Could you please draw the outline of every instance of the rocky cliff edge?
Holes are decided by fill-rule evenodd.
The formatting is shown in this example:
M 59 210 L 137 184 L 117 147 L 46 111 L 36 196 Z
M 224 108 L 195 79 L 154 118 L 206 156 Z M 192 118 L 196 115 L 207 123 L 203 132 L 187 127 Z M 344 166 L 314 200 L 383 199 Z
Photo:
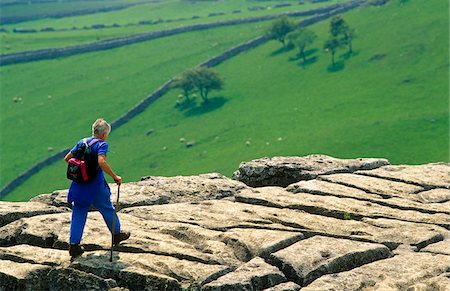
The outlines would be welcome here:
M 66 200 L 67 189 L 38 196 L 27 202 L 0 202 L 0 290 L 306 290 L 450 290 L 450 163 L 438 163 L 419 165 L 390 165 L 386 159 L 338 159 L 321 155 L 302 157 L 284 157 L 264 158 L 241 164 L 232 179 L 214 173 L 196 176 L 164 177 L 145 177 L 140 182 L 122 184 L 120 195 L 120 216 L 123 229 L 131 231 L 132 237 L 115 248 L 113 262 L 109 261 L 110 235 L 100 214 L 94 210 L 89 215 L 82 242 L 87 251 L 72 262 L 67 251 L 71 212 Z M 111 185 L 113 202 L 117 193 L 116 185 Z

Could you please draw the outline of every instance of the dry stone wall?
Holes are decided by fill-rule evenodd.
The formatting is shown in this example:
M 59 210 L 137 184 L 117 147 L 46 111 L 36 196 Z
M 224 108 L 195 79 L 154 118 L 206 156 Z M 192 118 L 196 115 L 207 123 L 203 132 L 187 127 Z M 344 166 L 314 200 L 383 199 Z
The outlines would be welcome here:
M 113 262 L 109 262 L 110 235 L 101 215 L 95 209 L 89 213 L 82 243 L 88 251 L 71 262 L 67 251 L 71 215 L 65 190 L 39 196 L 28 202 L 20 203 L 0 202 L 0 290 L 24 290 L 28 289 L 61 290 L 301 290 L 447 290 L 450 285 L 450 163 L 437 163 L 422 165 L 390 165 L 386 159 L 341 159 L 320 155 L 302 157 L 274 157 L 243 163 L 238 171 L 252 164 L 257 170 L 243 182 L 230 179 L 215 173 L 196 176 L 162 177 L 145 177 L 141 181 L 122 185 L 120 215 L 122 227 L 132 232 L 131 237 L 115 248 Z M 284 184 L 273 186 L 274 175 Z M 111 185 L 113 201 L 118 187 Z M 293 175 L 297 178 L 286 184 Z M 287 177 L 282 177 L 288 168 Z
M 68 56 L 95 51 L 110 49 L 167 36 L 194 31 L 229 25 L 237 25 L 246 23 L 257 22 L 268 20 L 278 17 L 280 14 L 257 17 L 237 19 L 185 26 L 167 30 L 152 32 L 105 40 L 89 44 L 78 45 L 61 48 L 52 48 L 6 54 L 0 54 L 0 65 L 8 65 L 20 63 Z M 309 20 L 312 23 L 326 18 L 334 12 L 341 13 L 358 6 L 365 2 L 364 0 L 353 0 L 346 3 L 336 4 L 321 8 L 283 13 L 292 16 L 316 16 Z M 315 18 L 320 15 L 320 18 Z

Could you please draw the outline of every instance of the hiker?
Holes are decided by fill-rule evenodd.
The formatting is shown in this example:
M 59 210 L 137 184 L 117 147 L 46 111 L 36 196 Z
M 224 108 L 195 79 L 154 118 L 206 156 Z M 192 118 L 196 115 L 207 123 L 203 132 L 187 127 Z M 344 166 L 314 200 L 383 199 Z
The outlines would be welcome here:
M 76 154 L 78 149 L 85 143 L 90 145 L 93 153 L 98 157 L 98 168 L 93 179 L 85 183 L 81 183 L 73 181 L 70 186 L 68 194 L 68 202 L 72 204 L 72 216 L 70 228 L 70 241 L 69 254 L 73 259 L 81 255 L 84 251 L 80 244 L 89 209 L 93 205 L 102 215 L 111 233 L 114 219 L 115 211 L 110 198 L 111 192 L 104 176 L 104 172 L 113 178 L 117 185 L 121 184 L 122 178 L 113 171 L 106 161 L 106 157 L 108 150 L 108 144 L 106 140 L 111 130 L 111 126 L 103 119 L 97 119 L 92 126 L 92 137 L 80 140 L 71 151 L 68 152 L 64 159 L 68 163 L 71 158 Z M 119 219 L 116 213 L 116 220 L 113 240 L 114 246 L 122 241 L 127 239 L 131 236 L 129 232 L 121 232 Z

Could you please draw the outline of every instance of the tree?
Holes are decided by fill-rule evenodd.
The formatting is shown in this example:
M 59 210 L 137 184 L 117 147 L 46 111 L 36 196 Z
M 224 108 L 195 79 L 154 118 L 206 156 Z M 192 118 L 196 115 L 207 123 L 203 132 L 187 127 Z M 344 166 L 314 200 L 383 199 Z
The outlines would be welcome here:
M 338 48 L 342 46 L 342 43 L 336 38 L 334 37 L 329 39 L 324 43 L 324 47 L 323 47 L 325 51 L 331 53 L 332 61 L 332 65 L 334 68 L 335 64 L 335 54 Z
M 288 34 L 287 37 L 290 43 L 291 43 L 299 49 L 299 55 L 302 57 L 304 62 L 306 62 L 306 57 L 305 50 L 308 45 L 312 44 L 317 37 L 317 35 L 312 31 L 305 29 L 301 28 L 301 29 L 296 30 Z
M 175 77 L 173 82 L 171 86 L 173 87 L 171 88 L 178 88 L 182 90 L 183 94 L 187 101 L 190 101 L 189 97 L 191 92 L 194 90 L 194 85 L 192 77 L 192 74 L 188 71 L 182 74 L 182 75 Z
M 352 40 L 357 37 L 356 36 L 355 30 L 350 28 L 348 28 L 343 32 L 344 34 L 344 36 L 342 40 L 344 44 L 348 45 L 348 53 L 350 53 L 350 55 L 353 51 L 352 46 Z
M 277 40 L 281 42 L 284 48 L 285 44 L 285 39 L 287 34 L 295 29 L 295 24 L 286 16 L 280 16 L 275 20 L 269 28 L 266 34 L 268 38 Z
M 352 40 L 356 37 L 355 32 L 355 30 L 349 27 L 349 26 L 344 19 L 340 16 L 336 16 L 331 19 L 330 24 L 330 32 L 332 36 L 332 37 L 339 38 L 342 44 L 348 45 L 348 53 L 352 53 L 353 52 L 352 47 Z
M 339 35 L 343 34 L 344 31 L 348 29 L 348 25 L 342 17 L 343 16 L 338 15 L 333 17 L 330 22 L 330 32 L 333 38 L 334 37 L 338 37 Z
M 192 70 L 193 78 L 192 78 L 194 86 L 199 90 L 200 95 L 205 103 L 209 102 L 208 101 L 208 95 L 211 90 L 221 90 L 223 86 L 223 81 L 220 77 L 216 71 L 210 68 L 203 67 L 199 67 Z

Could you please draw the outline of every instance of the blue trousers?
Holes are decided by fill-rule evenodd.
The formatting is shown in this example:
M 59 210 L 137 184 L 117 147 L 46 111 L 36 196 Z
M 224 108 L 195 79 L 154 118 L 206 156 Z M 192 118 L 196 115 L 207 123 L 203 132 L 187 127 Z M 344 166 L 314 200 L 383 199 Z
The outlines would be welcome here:
M 70 244 L 77 244 L 81 242 L 82 237 L 87 218 L 88 213 L 90 206 L 82 205 L 73 202 L 72 206 L 72 216 L 70 228 Z M 110 192 L 108 188 L 105 188 L 106 191 L 101 191 L 97 193 L 92 204 L 101 214 L 105 221 L 107 226 L 111 232 L 113 223 L 114 215 L 114 208 L 111 202 L 110 197 Z M 120 220 L 116 214 L 115 230 L 114 232 L 115 234 L 120 233 Z

